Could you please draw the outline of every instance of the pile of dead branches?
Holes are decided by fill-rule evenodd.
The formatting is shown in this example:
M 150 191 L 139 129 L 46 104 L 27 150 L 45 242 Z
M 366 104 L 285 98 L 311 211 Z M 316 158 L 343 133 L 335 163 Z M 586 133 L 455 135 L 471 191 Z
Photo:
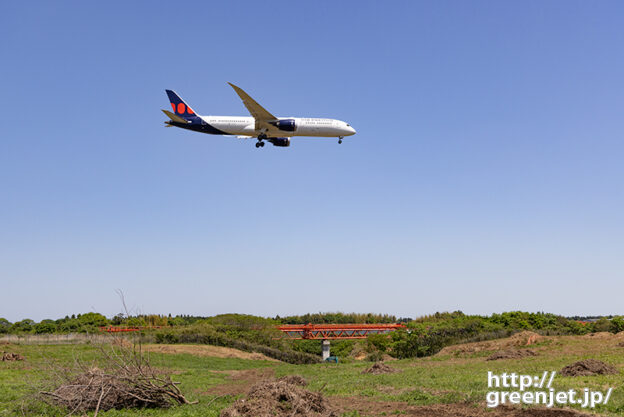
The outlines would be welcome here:
M 87 364 L 80 360 L 74 360 L 74 367 L 53 369 L 51 389 L 39 391 L 43 401 L 66 408 L 71 413 L 90 411 L 95 411 L 95 416 L 101 410 L 129 408 L 167 408 L 175 404 L 190 404 L 178 387 L 179 383 L 172 380 L 169 374 L 153 369 L 147 357 L 138 349 L 111 345 L 100 349 L 100 359 Z
M 301 417 L 337 417 L 338 415 L 333 409 L 326 398 L 319 392 L 310 391 L 304 388 L 307 384 L 306 380 L 299 376 L 287 376 L 274 380 L 267 380 L 259 382 L 250 389 L 246 397 L 238 400 L 227 409 L 222 410 L 220 417 L 290 417 L 294 416 Z
M 1 352 L 3 353 L 0 356 L 0 360 L 4 362 L 5 361 L 23 361 L 24 359 L 25 358 L 21 355 L 16 353 L 5 352 Z

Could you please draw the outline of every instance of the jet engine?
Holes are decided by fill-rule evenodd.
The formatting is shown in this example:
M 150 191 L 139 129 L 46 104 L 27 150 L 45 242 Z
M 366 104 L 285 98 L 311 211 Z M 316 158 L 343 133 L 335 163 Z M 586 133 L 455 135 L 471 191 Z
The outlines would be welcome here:
M 296 131 L 296 123 L 294 119 L 282 119 L 273 123 L 274 126 L 283 131 L 292 132 Z
M 290 138 L 284 137 L 278 137 L 274 138 L 267 138 L 266 140 L 271 143 L 275 146 L 280 147 L 289 147 L 290 145 Z

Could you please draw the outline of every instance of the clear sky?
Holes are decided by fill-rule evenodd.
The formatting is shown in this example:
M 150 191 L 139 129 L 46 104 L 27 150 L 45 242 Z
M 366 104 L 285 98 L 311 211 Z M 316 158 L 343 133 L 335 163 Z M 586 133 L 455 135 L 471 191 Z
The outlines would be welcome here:
M 210 315 L 234 311 L 269 316 L 324 311 L 384 312 L 409 317 L 451 309 L 484 314 L 518 309 L 566 314 L 623 314 L 624 266 L 624 3 L 616 1 L 497 1 L 365 2 L 301 2 L 7 2 L 0 17 L 2 94 L 0 102 L 0 318 L 37 320 L 93 310 L 112 316 L 122 310 L 114 289 L 122 289 L 135 312 Z M 201 115 L 248 115 L 228 81 L 240 86 L 273 113 L 285 116 L 329 117 L 349 121 L 359 132 L 339 146 L 335 139 L 294 139 L 291 148 L 254 147 L 253 142 L 163 128 L 168 101 L 164 89 L 174 89 Z

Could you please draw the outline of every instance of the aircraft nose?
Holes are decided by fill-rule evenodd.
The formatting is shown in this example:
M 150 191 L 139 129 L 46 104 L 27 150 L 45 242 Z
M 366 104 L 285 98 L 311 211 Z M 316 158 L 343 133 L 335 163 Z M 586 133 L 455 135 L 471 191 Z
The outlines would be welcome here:
M 345 128 L 346 131 L 345 136 L 350 136 L 355 134 L 356 132 L 356 130 L 352 127 L 349 125 L 348 124 Z

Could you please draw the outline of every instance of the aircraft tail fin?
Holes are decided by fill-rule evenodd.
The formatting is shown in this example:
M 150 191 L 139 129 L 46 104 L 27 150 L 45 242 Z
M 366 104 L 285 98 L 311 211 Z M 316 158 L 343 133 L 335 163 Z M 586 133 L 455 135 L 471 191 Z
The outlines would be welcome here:
M 167 94 L 171 104 L 174 114 L 179 117 L 187 121 L 191 121 L 197 117 L 194 111 L 177 93 L 172 90 L 165 90 Z

